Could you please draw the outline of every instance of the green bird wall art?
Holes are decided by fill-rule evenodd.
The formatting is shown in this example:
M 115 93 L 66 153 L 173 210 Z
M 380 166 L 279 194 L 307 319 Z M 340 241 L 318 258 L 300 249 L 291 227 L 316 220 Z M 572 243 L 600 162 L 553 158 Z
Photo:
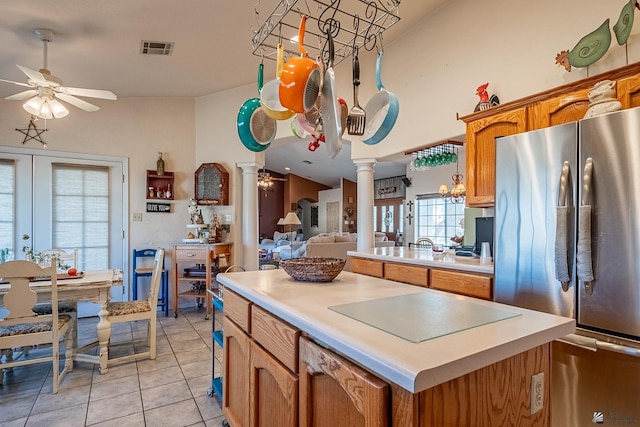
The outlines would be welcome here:
M 564 67 L 566 71 L 570 72 L 572 67 L 580 68 L 587 67 L 602 58 L 609 48 L 611 43 L 611 31 L 609 26 L 610 20 L 606 19 L 597 29 L 586 35 L 570 50 L 564 50 L 557 54 L 555 60 L 556 64 Z M 624 6 L 616 23 L 613 28 L 617 43 L 622 46 L 627 43 L 634 21 L 634 12 L 636 8 L 640 10 L 640 6 L 637 0 L 630 0 Z

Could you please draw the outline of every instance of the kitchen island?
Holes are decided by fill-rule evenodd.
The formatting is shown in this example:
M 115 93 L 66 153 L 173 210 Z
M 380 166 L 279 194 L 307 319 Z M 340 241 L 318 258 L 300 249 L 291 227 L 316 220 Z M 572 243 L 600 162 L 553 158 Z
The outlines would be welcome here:
M 223 410 L 233 426 L 249 425 L 249 420 L 261 420 L 260 424 L 269 425 L 265 420 L 282 425 L 310 425 L 327 413 L 340 419 L 355 410 L 366 421 L 361 425 L 549 425 L 550 341 L 575 331 L 575 320 L 347 272 L 343 272 L 331 283 L 296 282 L 282 270 L 220 274 L 217 280 L 225 286 L 225 369 L 223 383 Z M 541 409 L 532 408 L 531 393 L 532 376 L 543 371 L 545 380 L 539 386 Z M 353 402 L 353 409 L 344 408 L 344 400 Z M 313 382 L 326 377 L 334 378 L 330 381 Z
M 398 247 L 381 247 L 355 251 L 351 251 L 347 253 L 351 260 L 351 271 L 372 276 L 429 288 L 436 289 L 489 300 L 493 300 L 493 262 L 483 262 L 477 257 L 458 256 L 447 253 L 436 255 L 430 249 Z

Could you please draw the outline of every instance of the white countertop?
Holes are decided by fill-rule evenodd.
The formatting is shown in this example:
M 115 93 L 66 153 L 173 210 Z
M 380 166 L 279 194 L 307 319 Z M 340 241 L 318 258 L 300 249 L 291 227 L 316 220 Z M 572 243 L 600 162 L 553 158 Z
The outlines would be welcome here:
M 216 279 L 232 290 L 307 333 L 315 339 L 347 357 L 373 373 L 414 393 L 419 392 L 546 343 L 575 331 L 575 323 L 572 319 L 395 282 L 343 271 L 332 283 L 295 282 L 283 269 L 273 270 L 219 274 Z M 480 304 L 486 307 L 515 311 L 518 316 L 417 343 L 411 342 L 331 310 L 332 306 L 414 293 L 442 296 L 462 314 Z M 434 312 L 432 322 L 443 322 Z
M 383 261 L 395 262 L 425 266 L 480 273 L 493 274 L 494 270 L 493 261 L 486 264 L 481 263 L 480 258 L 449 255 L 433 255 L 431 250 L 420 248 L 399 247 L 380 247 L 347 252 L 347 255 Z

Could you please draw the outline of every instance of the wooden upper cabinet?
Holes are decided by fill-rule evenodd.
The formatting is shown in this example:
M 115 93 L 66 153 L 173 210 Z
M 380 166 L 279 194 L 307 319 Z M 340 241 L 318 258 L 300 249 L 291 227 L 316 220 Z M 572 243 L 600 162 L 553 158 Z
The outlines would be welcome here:
M 588 95 L 592 88 L 588 88 L 568 93 L 535 103 L 530 108 L 529 118 L 530 120 L 527 130 L 534 130 L 580 120 L 583 118 L 589 107 L 589 100 Z
M 466 206 L 481 207 L 493 206 L 495 199 L 495 138 L 501 136 L 507 136 L 527 131 L 527 108 L 521 108 L 467 122 L 466 143 L 467 156 L 466 161 Z
M 635 75 L 630 77 L 618 80 L 617 85 L 617 89 L 618 99 L 622 104 L 623 109 L 631 108 L 640 106 L 640 75 Z

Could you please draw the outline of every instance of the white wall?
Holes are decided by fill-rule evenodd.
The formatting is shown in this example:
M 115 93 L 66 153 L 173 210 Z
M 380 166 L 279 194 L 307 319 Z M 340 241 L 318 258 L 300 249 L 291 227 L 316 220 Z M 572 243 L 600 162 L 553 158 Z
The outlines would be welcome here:
M 129 202 L 130 212 L 142 212 L 143 222 L 129 222 L 129 248 L 164 247 L 168 250 L 166 265 L 170 265 L 171 245 L 187 235 L 187 201 L 193 192 L 193 174 L 195 162 L 195 101 L 191 98 L 125 98 L 114 102 L 93 100 L 102 109 L 93 113 L 88 113 L 69 106 L 70 114 L 62 119 L 37 122 L 37 127 L 49 129 L 41 135 L 47 143 L 49 151 L 75 152 L 127 157 L 129 161 Z M 171 213 L 146 213 L 146 169 L 155 169 L 159 151 L 163 152 L 166 170 L 175 172 L 174 197 Z M 28 127 L 30 115 L 21 108 L 20 102 L 0 100 L 0 146 L 40 149 L 41 143 L 32 140 L 23 145 L 24 135 L 13 129 Z

